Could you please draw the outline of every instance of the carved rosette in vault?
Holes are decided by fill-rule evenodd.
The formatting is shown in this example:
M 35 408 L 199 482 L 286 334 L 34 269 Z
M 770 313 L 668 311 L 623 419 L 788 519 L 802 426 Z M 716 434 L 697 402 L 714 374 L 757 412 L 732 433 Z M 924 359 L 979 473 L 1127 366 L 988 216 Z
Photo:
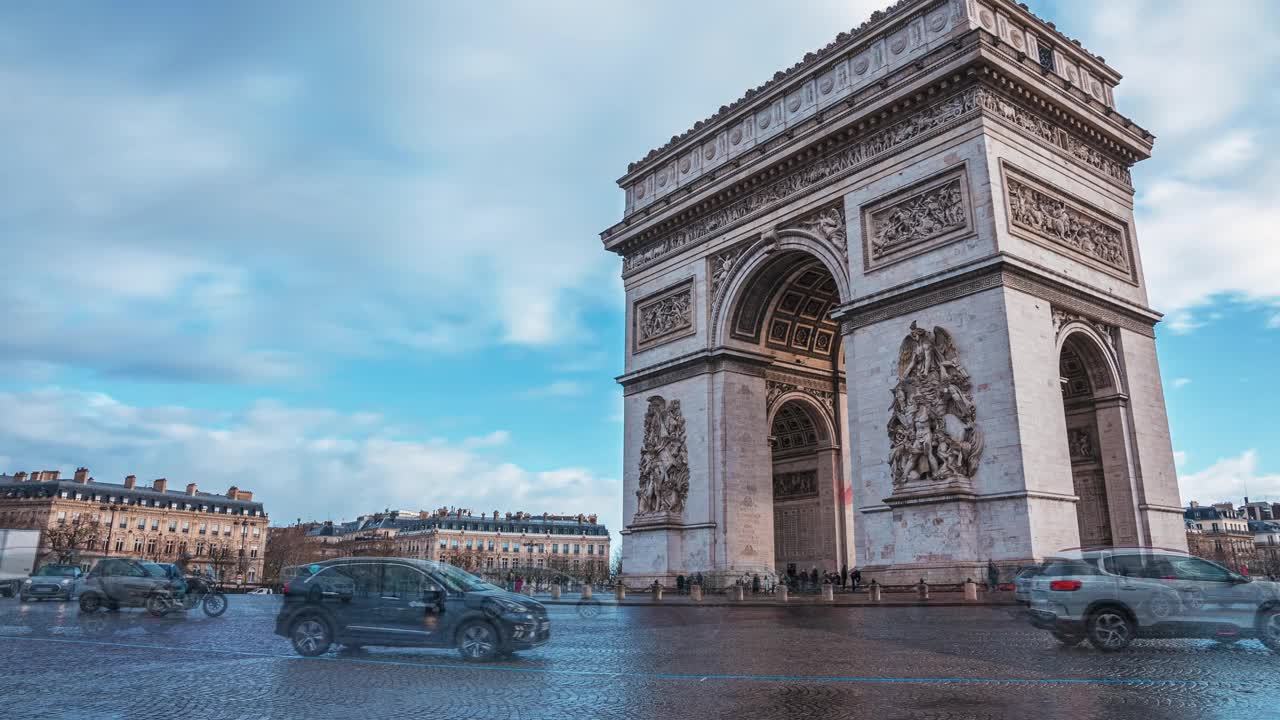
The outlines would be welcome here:
M 913 323 L 900 348 L 898 368 L 898 381 L 892 391 L 893 400 L 887 429 L 891 445 L 890 463 L 895 492 L 910 492 L 940 486 L 970 488 L 983 448 L 983 436 L 977 425 L 970 376 L 960 363 L 955 343 L 945 329 L 936 326 L 931 333 Z
M 644 441 L 641 451 L 637 497 L 636 520 L 682 515 L 689 491 L 689 470 L 687 452 L 685 421 L 682 414 L 679 400 L 672 400 L 669 404 L 662 396 L 651 396 L 649 400 L 644 422 Z

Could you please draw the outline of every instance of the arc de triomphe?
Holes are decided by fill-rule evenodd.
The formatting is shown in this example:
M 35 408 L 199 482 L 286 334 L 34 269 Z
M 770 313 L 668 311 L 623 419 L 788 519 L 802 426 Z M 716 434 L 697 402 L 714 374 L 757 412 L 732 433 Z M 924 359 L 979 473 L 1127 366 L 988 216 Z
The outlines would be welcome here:
M 905 0 L 882 12 L 630 166 L 618 183 L 626 192 L 625 219 L 602 233 L 605 248 L 622 256 L 628 310 L 626 367 L 623 568 L 630 585 L 700 573 L 720 585 L 745 575 L 857 567 L 886 583 L 980 578 L 989 558 L 1008 567 L 1081 545 L 1133 544 L 1186 547 L 1153 330 L 1160 316 L 1150 309 L 1134 229 L 1131 166 L 1151 154 L 1153 136 L 1114 109 L 1115 70 L 1030 12 L 1007 0 Z

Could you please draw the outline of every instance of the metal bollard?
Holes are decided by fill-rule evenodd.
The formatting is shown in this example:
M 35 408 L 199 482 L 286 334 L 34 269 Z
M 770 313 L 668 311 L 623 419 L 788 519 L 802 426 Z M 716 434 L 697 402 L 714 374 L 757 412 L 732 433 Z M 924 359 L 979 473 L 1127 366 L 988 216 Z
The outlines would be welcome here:
M 702 588 L 701 585 L 694 584 L 690 586 L 690 597 L 692 602 L 701 602 L 703 598 Z
M 787 603 L 789 600 L 789 587 L 785 584 L 779 584 L 776 589 L 778 600 L 783 603 Z
M 834 589 L 832 583 L 823 583 L 821 593 L 822 591 L 822 600 L 829 602 L 834 602 Z
M 592 586 L 588 584 L 583 584 L 581 587 L 581 599 L 586 600 L 592 599 Z
M 874 603 L 880 603 L 882 599 L 882 591 L 880 585 L 876 580 L 873 579 L 869 587 L 870 599 Z
M 626 594 L 626 590 L 625 586 L 620 581 L 615 587 L 615 599 L 620 602 L 625 600 Z
M 560 583 L 553 583 L 550 588 L 551 594 L 551 599 L 555 600 L 559 600 L 561 596 L 562 590 Z
M 656 602 L 661 601 L 663 596 L 663 586 L 659 584 L 655 583 L 652 587 L 652 600 Z
M 923 577 L 916 586 L 919 600 L 929 600 L 929 586 Z
M 964 585 L 964 601 L 977 601 L 978 597 L 977 592 L 977 585 L 972 579 L 966 578 Z

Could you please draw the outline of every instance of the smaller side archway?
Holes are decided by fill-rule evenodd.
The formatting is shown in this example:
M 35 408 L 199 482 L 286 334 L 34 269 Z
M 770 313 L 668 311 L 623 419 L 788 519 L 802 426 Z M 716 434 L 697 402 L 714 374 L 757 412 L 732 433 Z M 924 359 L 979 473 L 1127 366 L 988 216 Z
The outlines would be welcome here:
M 814 568 L 823 573 L 838 571 L 843 558 L 840 551 L 842 535 L 846 530 L 840 520 L 840 510 L 843 504 L 840 449 L 829 417 L 811 397 L 801 392 L 791 392 L 777 398 L 770 409 L 770 434 L 774 539 L 774 571 L 784 577 L 811 573 Z
M 1066 424 L 1066 442 L 1070 459 L 1073 490 L 1078 499 L 1076 510 L 1081 546 L 1098 547 L 1137 543 L 1139 539 L 1132 466 L 1132 448 L 1128 418 L 1128 402 L 1117 365 L 1105 337 L 1095 328 L 1079 323 L 1064 326 L 1059 337 L 1059 370 Z

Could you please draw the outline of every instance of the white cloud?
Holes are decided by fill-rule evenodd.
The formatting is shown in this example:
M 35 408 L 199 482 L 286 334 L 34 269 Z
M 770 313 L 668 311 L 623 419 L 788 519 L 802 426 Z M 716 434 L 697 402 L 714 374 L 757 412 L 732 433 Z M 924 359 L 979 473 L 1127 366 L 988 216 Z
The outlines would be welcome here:
M 97 479 L 116 483 L 127 473 L 143 478 L 167 477 L 173 486 L 195 481 L 203 491 L 222 492 L 232 485 L 254 491 L 278 525 L 301 519 L 340 519 L 383 509 L 433 509 L 441 505 L 464 506 L 479 512 L 502 510 L 598 515 L 615 531 L 620 529 L 620 483 L 579 468 L 530 469 L 491 454 L 511 439 L 505 430 L 454 442 L 436 438 L 407 437 L 376 414 L 294 407 L 265 400 L 232 412 L 210 412 L 172 406 L 131 406 L 106 395 L 54 387 L 17 393 L 0 393 L 0 446 L 7 448 L 1 472 L 58 468 L 69 474 L 79 465 L 88 465 Z
M 1280 207 L 1274 200 L 1274 189 L 1280 181 L 1280 154 L 1268 129 L 1280 124 L 1280 106 L 1270 100 L 1280 77 L 1280 6 L 1266 0 L 1240 0 L 1227 11 L 1199 0 L 1097 0 L 1059 4 L 1059 25 L 1125 75 L 1116 91 L 1119 110 L 1157 135 L 1154 157 L 1138 166 L 1137 227 L 1152 306 L 1168 313 L 1168 327 L 1175 332 L 1190 332 L 1214 318 L 1192 312 L 1219 299 L 1269 300 L 1280 297 L 1280 254 L 1276 228 L 1280 226 Z
M 1189 378 L 1183 377 L 1179 377 L 1174 380 L 1173 384 L 1175 388 L 1180 388 L 1184 387 L 1193 381 Z
M 1235 458 L 1222 458 L 1200 472 L 1179 475 L 1179 485 L 1184 503 L 1195 500 L 1203 504 L 1225 501 L 1239 503 L 1246 494 L 1252 499 L 1273 498 L 1280 499 L 1280 474 L 1258 474 L 1258 452 L 1251 448 Z

